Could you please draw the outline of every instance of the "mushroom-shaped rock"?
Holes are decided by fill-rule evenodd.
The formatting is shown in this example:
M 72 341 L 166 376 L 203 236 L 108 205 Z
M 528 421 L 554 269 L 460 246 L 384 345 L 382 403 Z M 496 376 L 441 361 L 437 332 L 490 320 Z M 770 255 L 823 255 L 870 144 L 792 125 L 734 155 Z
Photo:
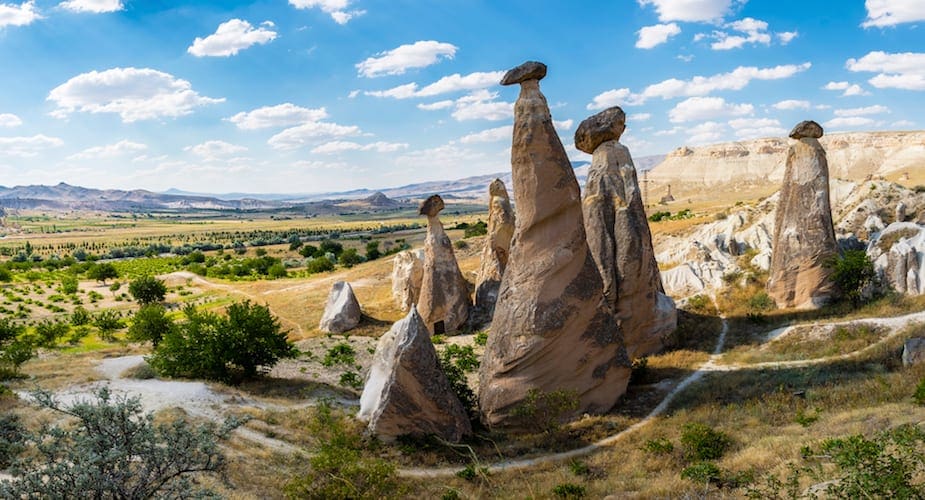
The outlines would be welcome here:
M 776 213 L 769 281 L 767 287 L 769 296 L 774 299 L 778 307 L 808 309 L 817 308 L 833 299 L 839 293 L 830 277 L 832 272 L 829 262 L 839 254 L 833 225 L 830 201 L 829 176 L 826 154 L 817 137 L 822 135 L 822 128 L 814 122 L 801 122 L 791 135 L 800 137 L 790 147 L 787 154 L 784 178 Z
M 476 289 L 476 305 L 481 314 L 488 318 L 492 316 L 497 298 L 501 280 L 508 262 L 511 242 L 514 233 L 515 217 L 505 185 L 500 179 L 495 179 L 489 186 L 490 198 L 487 231 L 487 237 L 481 256 Z
M 361 308 L 350 284 L 344 281 L 338 281 L 333 284 L 320 322 L 319 329 L 328 333 L 342 333 L 353 329 L 359 324 L 361 317 Z
M 467 320 L 471 303 L 469 285 L 460 271 L 451 243 L 438 217 L 439 212 L 444 208 L 444 203 L 440 195 L 433 195 L 423 202 L 420 208 L 420 213 L 427 216 L 428 225 L 424 248 L 423 272 L 421 290 L 417 308 L 426 325 L 433 334 L 458 330 Z
M 584 120 L 577 129 L 574 137 L 576 148 L 591 155 L 604 142 L 613 140 L 618 141 L 625 129 L 625 123 L 626 117 L 624 111 L 619 107 L 615 106 L 607 109 Z
M 559 415 L 566 419 L 582 413 L 603 413 L 612 408 L 625 391 L 630 373 L 629 363 L 622 336 L 609 303 L 604 299 L 600 275 L 588 249 L 583 223 L 579 185 L 552 121 L 546 99 L 540 91 L 538 81 L 534 78 L 523 80 L 515 108 L 511 164 L 517 220 L 508 263 L 501 284 L 490 333 L 480 370 L 479 404 L 483 422 L 494 427 L 522 427 L 529 423 L 521 410 L 533 398 L 545 398 L 552 394 L 572 396 L 577 403 L 574 413 Z
M 408 315 L 394 324 L 390 330 L 380 338 L 360 401 L 359 419 L 369 422 L 368 428 L 371 433 L 387 441 L 406 435 L 421 437 L 435 435 L 449 441 L 456 442 L 472 432 L 466 410 L 454 392 L 446 376 L 440 368 L 435 350 L 428 331 L 416 310 L 412 308 Z
M 392 283 L 392 295 L 403 312 L 409 311 L 419 300 L 423 277 L 423 264 L 424 254 L 423 250 L 406 250 L 399 253 L 394 257 L 391 277 Z
M 665 294 L 653 247 L 651 234 L 634 165 L 628 148 L 618 142 L 617 138 L 590 141 L 591 131 L 599 130 L 598 139 L 607 137 L 604 131 L 623 128 L 623 112 L 617 108 L 611 108 L 582 122 L 575 135 L 576 145 L 582 137 L 587 144 L 596 142 L 584 192 L 583 208 L 589 248 L 602 277 L 604 295 L 614 309 L 623 333 L 627 354 L 632 358 L 651 354 L 663 349 L 666 338 L 677 328 L 677 312 L 673 300 Z
M 530 80 L 541 80 L 546 76 L 547 68 L 545 64 L 535 61 L 528 61 L 508 71 L 501 80 L 500 84 L 506 86 L 524 82 Z

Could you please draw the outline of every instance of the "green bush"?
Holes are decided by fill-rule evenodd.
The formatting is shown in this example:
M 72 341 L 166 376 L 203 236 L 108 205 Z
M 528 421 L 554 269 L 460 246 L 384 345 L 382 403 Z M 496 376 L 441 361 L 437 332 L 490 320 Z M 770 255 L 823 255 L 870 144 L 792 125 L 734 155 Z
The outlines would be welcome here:
M 22 326 L 15 324 L 7 318 L 0 318 L 0 379 L 4 379 L 18 376 L 21 365 L 33 357 L 35 353 L 34 348 L 30 339 L 22 335 L 24 330 Z
M 167 290 L 166 285 L 163 281 L 151 276 L 143 276 L 131 282 L 129 286 L 129 292 L 136 301 L 141 304 L 147 304 L 164 301 Z
M 356 249 L 351 248 L 343 251 L 338 258 L 338 262 L 342 265 L 348 268 L 352 267 L 364 261 L 363 257 L 359 255 Z
M 438 360 L 441 368 L 448 380 L 452 389 L 466 410 L 470 419 L 474 421 L 478 419 L 478 403 L 477 398 L 474 392 L 468 385 L 465 371 L 461 368 L 452 355 L 447 355 L 445 350 L 442 355 L 438 355 Z
M 19 418 L 16 414 L 8 413 L 2 413 L 0 416 L 0 469 L 5 469 L 11 465 L 15 457 L 24 450 L 25 437 L 26 431 Z
M 674 446 L 671 441 L 661 436 L 660 438 L 650 439 L 643 444 L 642 449 L 648 453 L 655 454 L 664 455 L 672 453 L 674 450 Z
M 275 263 L 268 268 L 267 275 L 270 279 L 276 279 L 285 278 L 288 274 L 285 266 L 281 263 Z
M 107 262 L 108 263 L 94 264 L 87 270 L 88 278 L 99 281 L 105 284 L 107 279 L 119 278 L 119 274 L 117 270 L 112 264 Z
M 480 346 L 484 346 L 487 344 L 488 334 L 489 333 L 485 330 L 476 333 L 474 337 L 474 343 Z
M 558 390 L 547 392 L 542 392 L 536 389 L 530 389 L 522 403 L 513 409 L 511 413 L 524 429 L 539 432 L 550 432 L 557 431 L 563 422 L 577 410 L 579 406 L 578 394 L 571 390 Z
M 469 225 L 464 230 L 464 238 L 470 238 L 487 234 L 487 225 L 484 221 L 479 220 L 475 224 Z
M 584 498 L 586 495 L 586 490 L 584 486 L 572 483 L 563 483 L 555 486 L 552 491 L 557 498 L 574 499 Z
M 77 293 L 79 288 L 79 283 L 76 275 L 68 274 L 61 278 L 61 284 L 59 288 L 62 293 L 67 294 L 73 294 Z
M 35 325 L 35 333 L 38 339 L 38 345 L 42 347 L 52 347 L 62 338 L 69 333 L 70 326 L 66 323 L 48 320 L 43 320 Z
M 311 274 L 312 274 L 330 271 L 334 269 L 334 263 L 326 257 L 320 256 L 321 257 L 316 257 L 309 261 L 306 266 L 306 270 Z
M 107 341 L 112 341 L 114 332 L 124 327 L 120 314 L 114 310 L 104 310 L 95 314 L 92 321 L 93 325 L 99 329 L 100 333 L 100 338 Z
M 374 260 L 380 258 L 382 254 L 379 248 L 379 241 L 369 241 L 366 245 L 366 260 L 369 261 Z
M 925 405 L 925 377 L 917 384 L 913 397 L 914 401 L 919 405 Z
M 359 390 L 363 388 L 363 381 L 359 375 L 355 372 L 351 371 L 347 371 L 341 375 L 339 379 L 339 385 L 356 390 Z
M 874 283 L 876 276 L 872 261 L 864 250 L 847 250 L 842 254 L 829 263 L 832 268 L 832 279 L 845 298 L 855 306 L 861 305 L 864 301 L 863 293 L 866 287 Z
M 473 346 L 462 346 L 454 344 L 448 344 L 442 349 L 441 356 L 447 363 L 452 363 L 464 372 L 472 372 L 478 369 L 480 364 L 479 357 L 475 354 Z
M 141 342 L 150 341 L 155 348 L 164 336 L 174 328 L 174 323 L 167 315 L 166 309 L 163 305 L 156 303 L 150 303 L 142 306 L 133 316 L 132 323 L 127 332 L 127 337 L 130 341 L 137 342 Z
M 681 443 L 685 450 L 685 456 L 690 460 L 698 461 L 713 460 L 719 459 L 731 445 L 731 439 L 723 432 L 714 430 L 710 427 L 700 423 L 695 422 L 691 422 L 683 425 L 681 432 Z
M 328 349 L 322 362 L 322 365 L 326 367 L 331 367 L 337 364 L 342 364 L 352 366 L 355 362 L 355 358 L 356 352 L 351 345 L 345 342 L 341 342 Z
M 702 461 L 689 466 L 683 469 L 681 473 L 681 477 L 701 484 L 715 483 L 720 481 L 722 477 L 722 471 L 714 463 Z
M 88 310 L 81 306 L 77 306 L 73 311 L 71 315 L 71 325 L 76 327 L 86 325 L 90 323 L 92 319 L 91 315 Z

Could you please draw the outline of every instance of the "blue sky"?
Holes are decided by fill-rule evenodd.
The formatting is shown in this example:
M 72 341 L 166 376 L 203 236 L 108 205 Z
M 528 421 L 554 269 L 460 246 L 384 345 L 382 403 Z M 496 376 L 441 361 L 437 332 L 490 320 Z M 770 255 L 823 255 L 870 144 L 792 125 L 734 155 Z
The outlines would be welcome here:
M 624 141 L 636 157 L 669 152 L 676 147 L 784 135 L 798 120 L 815 119 L 830 132 L 860 130 L 918 130 L 925 117 L 925 1 L 685 0 L 542 1 L 432 0 L 254 0 L 178 2 L 166 0 L 0 0 L 0 185 L 62 182 L 100 188 L 182 189 L 201 192 L 311 192 L 384 187 L 502 171 L 509 168 L 510 124 L 517 89 L 496 85 L 505 70 L 532 58 L 550 66 L 542 85 L 565 146 L 574 160 L 588 159 L 571 144 L 578 122 L 606 106 L 621 105 L 629 116 Z

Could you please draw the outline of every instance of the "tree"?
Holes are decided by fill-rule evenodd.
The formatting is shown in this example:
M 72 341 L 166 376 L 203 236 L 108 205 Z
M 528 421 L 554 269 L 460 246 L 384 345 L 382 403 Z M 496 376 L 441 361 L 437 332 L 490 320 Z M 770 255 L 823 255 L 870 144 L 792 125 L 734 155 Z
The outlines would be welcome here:
M 319 250 L 317 246 L 311 245 L 303 245 L 299 250 L 299 254 L 304 257 L 308 258 L 315 257 Z
M 192 475 L 221 471 L 226 460 L 218 445 L 238 423 L 230 421 L 219 427 L 212 423 L 192 426 L 183 419 L 156 423 L 152 413 L 144 413 L 138 397 L 114 396 L 104 386 L 95 395 L 96 401 L 80 401 L 66 407 L 54 400 L 50 393 L 40 391 L 32 394 L 39 405 L 76 419 L 75 425 L 66 427 L 43 427 L 38 434 L 27 434 L 27 443 L 34 449 L 34 453 L 26 453 L 14 462 L 10 472 L 19 480 L 0 482 L 0 498 L 185 498 L 215 494 L 195 486 Z
M 874 282 L 876 275 L 872 262 L 865 250 L 846 250 L 843 254 L 836 258 L 832 264 L 833 271 L 832 279 L 846 299 L 850 300 L 854 306 L 858 306 L 863 302 L 865 289 Z
M 129 292 L 136 301 L 143 305 L 163 301 L 167 290 L 165 282 L 152 276 L 143 276 L 130 283 Z
M 348 268 L 360 263 L 363 262 L 363 257 L 359 255 L 356 249 L 351 248 L 343 251 L 340 255 L 338 260 L 340 264 Z
M 105 284 L 107 279 L 114 279 L 119 277 L 119 274 L 115 267 L 110 263 L 101 263 L 93 266 L 88 269 L 87 274 L 89 278 L 94 279 Z
M 61 278 L 61 282 L 60 289 L 62 293 L 71 295 L 77 293 L 79 288 L 79 283 L 76 275 L 68 274 Z
M 132 323 L 127 332 L 127 338 L 132 341 L 137 342 L 151 341 L 154 347 L 156 348 L 164 336 L 174 328 L 174 322 L 167 316 L 166 311 L 163 305 L 156 303 L 143 304 L 140 309 L 134 314 Z
M 2 318 L 0 321 L 0 379 L 8 378 L 17 376 L 21 365 L 33 357 L 35 353 L 32 343 L 29 339 L 22 336 L 24 329 L 21 325 L 15 324 L 7 318 Z
M 373 260 L 378 259 L 382 255 L 379 249 L 379 241 L 369 241 L 366 246 L 366 260 Z

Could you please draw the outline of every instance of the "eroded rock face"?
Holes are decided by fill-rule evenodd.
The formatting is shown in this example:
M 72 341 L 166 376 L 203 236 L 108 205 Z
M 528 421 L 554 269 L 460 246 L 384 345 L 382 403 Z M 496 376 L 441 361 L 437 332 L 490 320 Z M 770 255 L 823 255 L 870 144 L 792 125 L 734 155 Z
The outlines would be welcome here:
M 560 415 L 565 419 L 581 413 L 600 413 L 608 411 L 625 391 L 630 371 L 622 336 L 609 303 L 604 299 L 600 275 L 588 249 L 583 225 L 579 187 L 567 156 L 554 127 L 546 100 L 539 88 L 539 80 L 508 76 L 530 73 L 515 67 L 502 82 L 521 82 L 520 94 L 515 107 L 512 158 L 513 181 L 517 220 L 509 261 L 502 280 L 490 334 L 481 366 L 479 399 L 483 422 L 491 426 L 517 427 L 526 424 L 520 410 L 531 393 L 539 397 L 556 392 L 577 399 L 578 407 L 573 415 Z
M 925 338 L 918 337 L 916 338 L 911 338 L 905 341 L 902 356 L 902 362 L 904 366 L 910 366 L 922 363 L 925 359 Z
M 575 139 L 576 145 L 589 135 L 588 130 L 596 131 L 598 137 L 616 137 L 596 144 L 594 151 L 585 189 L 583 208 L 589 248 L 602 277 L 604 295 L 614 309 L 623 333 L 627 353 L 632 358 L 658 352 L 664 345 L 664 339 L 677 328 L 677 312 L 672 299 L 665 295 L 652 243 L 652 239 L 630 151 L 617 140 L 624 127 L 623 111 L 618 108 L 611 108 L 586 120 L 578 128 Z M 586 145 L 597 142 L 585 140 Z
M 423 278 L 423 264 L 424 254 L 423 250 L 406 250 L 399 253 L 394 257 L 391 277 L 392 283 L 392 296 L 403 312 L 409 311 L 419 300 Z
M 829 301 L 838 294 L 830 278 L 831 270 L 827 263 L 837 255 L 838 249 L 833 226 L 830 202 L 828 168 L 825 151 L 817 139 L 822 133 L 821 126 L 813 122 L 803 122 L 796 127 L 790 135 L 800 137 L 790 148 L 787 155 L 785 175 L 775 219 L 772 259 L 768 284 L 768 293 L 781 308 L 817 308 Z
M 925 226 L 909 222 L 896 222 L 883 229 L 870 243 L 867 250 L 882 284 L 886 285 L 894 291 L 910 295 L 920 295 L 925 293 Z
M 475 303 L 479 311 L 488 318 L 492 317 L 502 277 L 507 266 L 512 238 L 514 233 L 515 217 L 505 185 L 500 179 L 495 179 L 489 187 L 490 198 L 488 220 L 488 235 L 482 252 L 476 290 L 476 298 Z
M 424 249 L 423 273 L 420 297 L 417 308 L 423 320 L 432 333 L 452 332 L 464 325 L 468 317 L 470 305 L 469 284 L 461 274 L 451 243 L 438 217 L 439 212 L 444 208 L 444 203 L 440 195 L 433 195 L 422 203 L 420 213 L 427 216 L 428 226 Z
M 350 283 L 339 281 L 333 284 L 320 322 L 319 329 L 328 333 L 342 333 L 353 329 L 359 324 L 361 317 L 361 309 Z
M 465 409 L 453 391 L 439 364 L 429 332 L 417 311 L 413 308 L 405 318 L 395 323 L 379 341 L 360 401 L 360 409 L 356 417 L 368 423 L 369 432 L 386 441 L 405 435 L 420 437 L 435 435 L 454 443 L 473 432 Z

